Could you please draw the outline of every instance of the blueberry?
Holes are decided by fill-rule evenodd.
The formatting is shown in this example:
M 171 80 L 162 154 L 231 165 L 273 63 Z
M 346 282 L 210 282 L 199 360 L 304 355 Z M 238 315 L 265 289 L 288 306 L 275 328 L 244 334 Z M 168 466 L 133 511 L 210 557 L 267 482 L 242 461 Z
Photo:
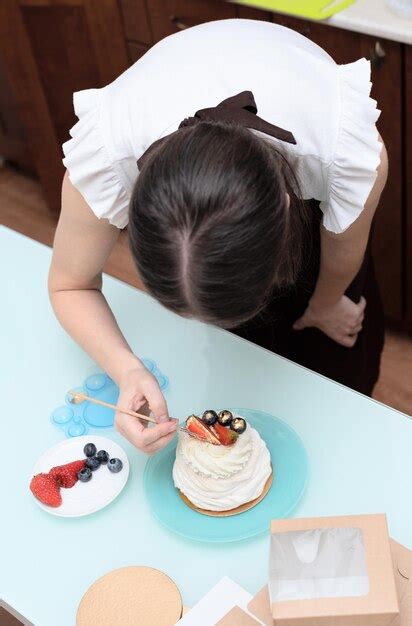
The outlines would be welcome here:
M 88 482 L 92 477 L 92 471 L 88 467 L 84 467 L 79 471 L 77 475 L 78 479 L 82 482 Z
M 94 471 L 100 467 L 101 461 L 95 456 L 91 456 L 93 457 L 88 457 L 86 461 L 86 467 L 90 468 L 90 470 Z
M 210 426 L 216 423 L 218 417 L 217 413 L 213 410 L 207 410 L 203 413 L 202 418 L 203 422 L 207 425 Z
M 83 451 L 87 458 L 88 457 L 92 457 L 96 454 L 97 450 L 95 445 L 93 443 L 90 443 L 86 444 Z
M 108 463 L 108 468 L 111 472 L 116 473 L 120 472 L 123 468 L 123 464 L 121 460 L 117 458 L 111 458 Z
M 96 457 L 97 458 L 98 458 L 101 464 L 105 464 L 108 462 L 109 458 L 109 454 L 105 450 L 101 450 L 97 452 Z
M 236 432 L 236 433 L 241 434 L 245 431 L 247 427 L 247 423 L 246 422 L 243 418 L 237 417 L 235 418 L 234 418 L 230 424 L 230 429 L 231 429 Z
M 218 421 L 221 425 L 225 426 L 229 426 L 231 423 L 233 419 L 233 414 L 228 410 L 223 410 L 219 413 L 218 417 Z

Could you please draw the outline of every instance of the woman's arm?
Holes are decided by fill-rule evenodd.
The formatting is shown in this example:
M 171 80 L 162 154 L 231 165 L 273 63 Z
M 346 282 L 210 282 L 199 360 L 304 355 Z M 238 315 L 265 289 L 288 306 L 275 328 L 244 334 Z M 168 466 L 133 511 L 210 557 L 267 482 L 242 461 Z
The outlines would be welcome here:
M 121 333 L 113 316 L 101 292 L 102 282 L 102 269 L 118 237 L 119 231 L 106 220 L 98 220 L 87 205 L 78 191 L 74 188 L 66 174 L 63 182 L 62 195 L 62 209 L 55 236 L 52 262 L 49 275 L 49 293 L 54 310 L 61 324 L 66 330 L 114 380 L 119 380 L 123 370 L 138 365 L 137 360 Z
M 81 195 L 74 187 L 66 174 L 64 178 L 62 192 L 62 209 L 55 237 L 53 254 L 49 277 L 49 290 L 51 302 L 57 317 L 64 328 L 84 349 L 115 381 L 121 389 L 119 404 L 123 403 L 128 408 L 139 408 L 147 402 L 159 421 L 168 420 L 167 406 L 155 380 L 131 350 L 122 334 L 102 292 L 102 270 L 118 237 L 119 231 L 106 220 L 98 220 Z M 170 440 L 171 425 L 176 426 L 175 420 L 145 430 L 138 420 L 118 414 L 116 420 L 117 427 L 136 446 L 148 452 L 154 451 Z
M 297 331 L 307 327 L 317 327 L 330 337 L 344 346 L 351 347 L 355 344 L 357 335 L 361 329 L 366 302 L 363 298 L 359 304 L 354 303 L 343 294 L 357 274 L 362 264 L 369 237 L 372 221 L 387 179 L 388 167 L 388 160 L 385 146 L 382 140 L 381 159 L 376 180 L 362 212 L 358 218 L 345 232 L 338 234 L 332 233 L 321 227 L 321 258 L 319 275 L 316 287 L 307 309 L 302 317 L 295 323 L 294 327 Z

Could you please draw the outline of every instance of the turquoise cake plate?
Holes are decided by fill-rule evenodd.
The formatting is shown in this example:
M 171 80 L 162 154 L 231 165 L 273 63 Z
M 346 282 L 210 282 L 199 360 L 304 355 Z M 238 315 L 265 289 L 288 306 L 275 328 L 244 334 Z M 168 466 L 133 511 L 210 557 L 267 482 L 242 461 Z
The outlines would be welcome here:
M 144 491 L 151 510 L 156 519 L 171 531 L 188 539 L 215 543 L 232 542 L 252 537 L 268 531 L 271 519 L 289 517 L 303 496 L 308 482 L 309 468 L 307 453 L 299 435 L 285 422 L 267 413 L 256 410 L 237 408 L 231 409 L 234 413 L 244 416 L 248 423 L 254 427 L 265 441 L 270 452 L 274 473 L 273 483 L 266 497 L 254 507 L 242 513 L 227 517 L 210 517 L 197 512 L 188 507 L 183 501 L 173 483 L 172 472 L 176 448 L 176 440 L 147 460 L 144 473 Z

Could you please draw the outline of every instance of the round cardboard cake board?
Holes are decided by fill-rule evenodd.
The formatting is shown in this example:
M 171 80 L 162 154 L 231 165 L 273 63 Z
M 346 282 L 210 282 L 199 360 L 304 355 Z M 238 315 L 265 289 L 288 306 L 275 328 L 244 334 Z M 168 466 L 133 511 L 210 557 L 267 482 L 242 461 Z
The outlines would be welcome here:
M 211 511 L 203 509 L 197 507 L 179 490 L 179 494 L 183 501 L 192 509 L 204 515 L 215 517 L 227 517 L 239 514 L 244 512 L 252 508 L 262 501 L 269 491 L 273 482 L 273 471 L 272 471 L 266 482 L 262 492 L 257 498 L 249 502 L 232 509 L 224 511 Z
M 82 599 L 77 611 L 76 626 L 89 626 L 94 623 L 103 626 L 154 626 L 173 625 L 181 618 L 183 609 L 181 595 L 176 585 L 166 574 L 153 568 L 136 566 L 116 569 L 100 578 L 87 590 Z

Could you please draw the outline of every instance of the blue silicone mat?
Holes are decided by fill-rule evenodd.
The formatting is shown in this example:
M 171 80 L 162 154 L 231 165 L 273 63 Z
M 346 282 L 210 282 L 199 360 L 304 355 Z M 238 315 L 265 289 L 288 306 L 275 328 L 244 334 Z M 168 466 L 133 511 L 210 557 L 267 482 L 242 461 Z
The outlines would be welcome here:
M 70 396 L 66 393 L 65 404 L 55 409 L 51 416 L 51 423 L 63 430 L 67 437 L 75 437 L 85 435 L 92 429 L 109 428 L 113 426 L 115 412 L 111 409 L 86 401 L 79 404 L 71 404 Z M 119 396 L 119 389 L 112 379 L 106 373 L 98 372 L 87 377 L 82 386 L 72 387 L 71 390 L 83 392 L 87 395 L 112 404 L 116 404 Z M 160 371 L 156 363 L 149 359 L 142 359 L 143 364 L 156 378 L 162 391 L 165 392 L 169 385 L 169 378 Z
M 144 491 L 154 517 L 171 531 L 189 539 L 213 543 L 232 542 L 252 537 L 268 531 L 271 519 L 289 517 L 303 496 L 308 482 L 309 468 L 307 453 L 299 435 L 285 422 L 265 412 L 249 409 L 236 408 L 231 410 L 237 414 L 244 416 L 251 425 L 256 428 L 266 443 L 270 452 L 274 471 L 274 481 L 266 497 L 252 509 L 231 517 L 214 517 L 206 516 L 191 509 L 183 502 L 173 484 L 172 471 L 175 456 L 176 440 L 147 460 L 144 473 Z

